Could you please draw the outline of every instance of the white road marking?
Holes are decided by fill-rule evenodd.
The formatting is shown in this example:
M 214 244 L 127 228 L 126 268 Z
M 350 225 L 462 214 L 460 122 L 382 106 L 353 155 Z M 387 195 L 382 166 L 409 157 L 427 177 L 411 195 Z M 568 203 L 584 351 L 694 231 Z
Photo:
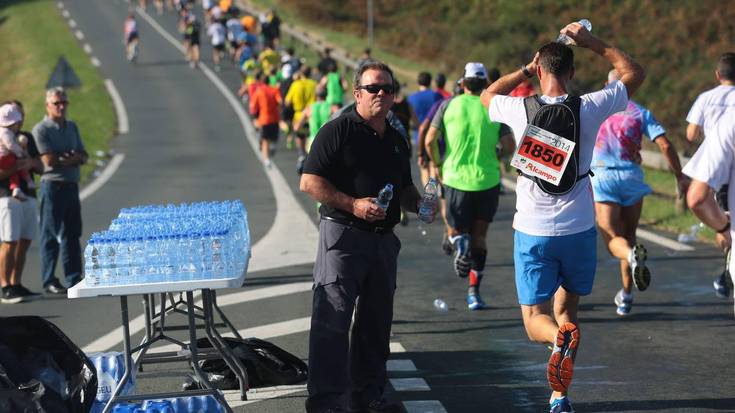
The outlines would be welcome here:
M 276 297 L 310 291 L 313 284 L 312 282 L 301 282 L 299 283 L 293 283 L 271 287 L 255 289 L 244 290 L 229 294 L 217 296 L 217 304 L 220 306 L 225 306 L 263 299 Z
M 389 379 L 390 383 L 395 391 L 399 392 L 406 391 L 430 391 L 430 388 L 426 382 L 423 378 L 393 378 Z
M 405 353 L 406 351 L 406 349 L 399 343 L 395 342 L 391 342 L 390 345 L 390 352 L 393 353 Z
M 684 244 L 667 238 L 646 230 L 638 228 L 636 233 L 637 237 L 644 239 L 675 251 L 685 252 L 688 251 L 694 251 L 695 249 L 693 246 Z
M 306 391 L 307 389 L 305 384 L 287 386 L 289 385 L 262 388 L 254 389 L 250 389 L 247 393 L 248 401 L 241 401 L 239 398 L 239 390 L 232 390 L 224 391 L 225 399 L 231 408 L 237 407 L 265 400 L 284 396 L 295 393 Z
M 265 236 L 252 247 L 252 258 L 249 269 L 250 272 L 289 266 L 313 263 L 316 255 L 316 248 L 318 240 L 318 230 L 294 196 L 285 178 L 276 165 L 265 171 L 274 193 L 276 204 L 276 215 L 273 224 Z M 204 75 L 212 82 L 231 106 L 241 124 L 247 140 L 256 156 L 259 156 L 259 146 L 257 134 L 249 117 L 238 100 L 217 75 L 208 68 L 206 64 L 200 63 L 199 67 Z M 137 12 L 160 34 L 176 48 L 184 54 L 185 50 L 178 40 L 167 32 L 144 10 L 136 8 Z
M 637 237 L 675 251 L 685 252 L 686 251 L 693 251 L 696 249 L 689 245 L 684 244 L 643 229 L 638 228 L 636 233 Z M 501 180 L 504 186 L 514 191 L 516 190 L 516 183 L 511 179 L 503 177 Z
M 418 370 L 412 360 L 404 359 L 392 359 L 387 361 L 386 366 L 387 371 L 394 372 L 413 372 Z
M 267 339 L 299 333 L 310 330 L 311 321 L 311 317 L 305 317 L 296 319 L 243 329 L 237 331 L 244 338 L 255 337 L 266 340 Z M 168 344 L 161 346 L 153 346 L 151 352 L 161 352 L 176 351 L 180 350 L 180 346 L 173 344 Z M 222 330 L 223 335 L 228 335 L 226 330 Z
M 111 79 L 105 79 L 104 83 L 111 98 L 113 102 L 116 113 L 118 124 L 117 130 L 119 134 L 127 134 L 129 131 L 129 121 L 126 109 L 124 103 L 115 86 Z
M 75 20 L 73 19 L 69 19 L 68 23 L 70 27 L 71 28 L 73 29 L 77 27 L 77 24 Z
M 80 192 L 80 200 L 83 201 L 99 189 L 112 177 L 119 167 L 126 156 L 120 153 L 112 157 L 112 158 L 98 177 L 85 186 Z
M 88 54 L 92 54 L 92 50 L 93 51 L 90 44 L 86 43 L 83 46 L 84 51 Z
M 63 5 L 62 8 L 62 13 L 61 13 L 64 18 L 69 18 L 70 14 L 68 10 L 63 9 Z
M 93 66 L 98 67 L 102 66 L 101 65 L 101 61 L 95 57 L 93 55 L 90 60 Z
M 57 2 L 57 6 L 59 9 L 63 9 L 64 7 L 64 6 L 63 2 Z
M 75 33 L 76 38 L 79 40 L 83 40 L 85 37 L 82 31 L 80 30 L 76 30 Z
M 407 413 L 447 413 L 447 412 L 443 405 L 437 400 L 422 400 L 420 401 L 404 401 L 403 404 L 405 409 Z
M 297 287 L 290 284 L 283 284 L 270 287 L 259 288 L 250 290 L 245 294 L 238 293 L 222 296 L 217 298 L 218 306 L 223 307 L 235 304 L 242 303 L 291 294 L 300 291 Z M 114 330 L 102 336 L 82 348 L 85 353 L 95 351 L 108 351 L 122 343 L 122 327 L 119 327 Z M 144 317 L 142 314 L 129 321 L 129 326 L 131 337 L 145 328 Z M 237 300 L 226 298 L 229 296 L 237 296 Z M 304 283 L 295 283 L 300 286 Z M 160 311 L 160 307 L 155 311 Z

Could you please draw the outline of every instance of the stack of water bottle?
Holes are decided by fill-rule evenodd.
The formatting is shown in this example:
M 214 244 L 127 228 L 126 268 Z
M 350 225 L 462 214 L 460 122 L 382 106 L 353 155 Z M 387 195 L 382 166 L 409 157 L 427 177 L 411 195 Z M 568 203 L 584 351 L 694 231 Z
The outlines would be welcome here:
M 250 243 L 246 209 L 240 201 L 224 201 L 220 202 L 200 202 L 189 204 L 148 205 L 122 209 L 106 231 L 93 233 L 85 249 L 85 277 L 88 286 L 104 286 L 228 278 L 239 276 L 245 270 L 250 252 Z

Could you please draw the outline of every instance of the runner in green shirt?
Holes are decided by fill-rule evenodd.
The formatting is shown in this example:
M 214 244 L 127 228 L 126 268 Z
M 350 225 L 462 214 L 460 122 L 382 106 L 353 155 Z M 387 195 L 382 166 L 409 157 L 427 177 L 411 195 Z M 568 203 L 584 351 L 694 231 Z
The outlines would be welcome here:
M 496 151 L 500 142 L 504 153 L 511 153 L 515 146 L 511 130 L 507 126 L 490 121 L 479 96 L 488 83 L 486 70 L 483 64 L 472 62 L 466 64 L 462 84 L 465 93 L 442 103 L 432 121 L 426 139 L 425 146 L 431 161 L 437 169 L 441 166 L 441 179 L 446 200 L 450 239 L 455 249 L 454 267 L 457 275 L 463 278 L 470 276 L 467 303 L 470 310 L 484 309 L 486 305 L 480 295 L 479 290 L 487 255 L 486 236 L 488 227 L 497 210 L 500 184 L 499 162 Z M 445 138 L 446 150 L 443 163 L 439 160 L 437 142 L 441 135 Z

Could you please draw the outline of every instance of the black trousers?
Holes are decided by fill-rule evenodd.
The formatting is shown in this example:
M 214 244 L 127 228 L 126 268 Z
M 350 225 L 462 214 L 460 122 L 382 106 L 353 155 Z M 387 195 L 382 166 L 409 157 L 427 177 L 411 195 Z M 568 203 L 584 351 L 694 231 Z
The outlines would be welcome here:
M 371 400 L 381 397 L 387 380 L 385 365 L 390 353 L 389 342 L 393 312 L 393 300 L 396 283 L 397 259 L 401 244 L 393 232 L 382 234 L 371 233 L 322 219 L 321 224 L 318 251 L 314 272 L 313 306 L 309 346 L 309 367 L 307 411 L 318 412 L 329 407 L 344 407 L 347 402 L 359 406 Z M 351 337 L 350 332 L 353 310 L 355 314 Z

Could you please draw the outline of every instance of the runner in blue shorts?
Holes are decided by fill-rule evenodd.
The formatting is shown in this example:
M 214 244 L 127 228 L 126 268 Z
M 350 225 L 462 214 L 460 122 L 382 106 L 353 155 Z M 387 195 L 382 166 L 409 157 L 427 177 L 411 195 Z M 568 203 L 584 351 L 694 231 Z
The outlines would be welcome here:
M 544 125 L 567 125 L 568 114 L 574 114 L 573 132 L 563 126 L 565 139 L 575 139 L 577 147 L 565 146 L 563 155 L 554 148 L 547 163 L 561 155 L 561 161 L 575 159 L 577 168 L 569 170 L 567 177 L 578 177 L 566 181 L 551 174 L 537 173 L 535 180 L 523 175 L 518 177 L 516 190 L 515 239 L 514 249 L 516 285 L 524 324 L 529 339 L 536 342 L 554 344 L 547 366 L 547 379 L 552 390 L 549 408 L 550 413 L 568 413 L 574 411 L 567 396 L 573 375 L 574 361 L 580 341 L 580 332 L 577 315 L 580 297 L 590 293 L 595 276 L 596 254 L 594 204 L 588 175 L 598 129 L 607 117 L 625 109 L 629 98 L 638 89 L 644 78 L 644 70 L 625 53 L 594 36 L 579 23 L 571 23 L 560 31 L 572 39 L 572 45 L 586 48 L 607 59 L 620 74 L 620 81 L 613 82 L 601 90 L 577 97 L 569 96 L 568 83 L 574 75 L 574 54 L 571 47 L 555 42 L 542 46 L 532 62 L 494 82 L 482 93 L 482 103 L 488 106 L 490 120 L 510 126 L 515 136 L 517 166 L 521 150 L 526 149 L 525 164 L 535 171 L 539 170 L 533 163 L 543 165 L 542 147 L 525 138 L 528 123 L 539 121 L 535 117 L 529 120 L 527 114 L 533 107 L 560 104 L 547 109 L 551 123 L 539 122 Z M 542 96 L 525 98 L 505 96 L 524 81 L 538 75 Z M 563 177 L 566 168 L 553 162 Z M 560 190 L 556 191 L 549 186 L 556 186 Z
M 592 167 L 594 174 L 592 180 L 597 222 L 610 254 L 620 259 L 620 268 L 622 280 L 622 288 L 614 297 L 617 315 L 624 316 L 630 313 L 633 301 L 632 286 L 643 292 L 650 284 L 650 272 L 646 265 L 647 251 L 642 245 L 636 243 L 636 234 L 644 197 L 653 191 L 644 181 L 643 172 L 640 167 L 641 157 L 640 152 L 642 140 L 644 135 L 657 144 L 676 177 L 679 193 L 686 193 L 689 180 L 682 173 L 678 155 L 672 143 L 666 138 L 664 129 L 654 117 L 650 111 L 633 101 L 629 101 L 625 110 L 611 116 L 600 126 L 593 156 Z M 608 84 L 619 80 L 619 74 L 613 69 L 608 76 Z

